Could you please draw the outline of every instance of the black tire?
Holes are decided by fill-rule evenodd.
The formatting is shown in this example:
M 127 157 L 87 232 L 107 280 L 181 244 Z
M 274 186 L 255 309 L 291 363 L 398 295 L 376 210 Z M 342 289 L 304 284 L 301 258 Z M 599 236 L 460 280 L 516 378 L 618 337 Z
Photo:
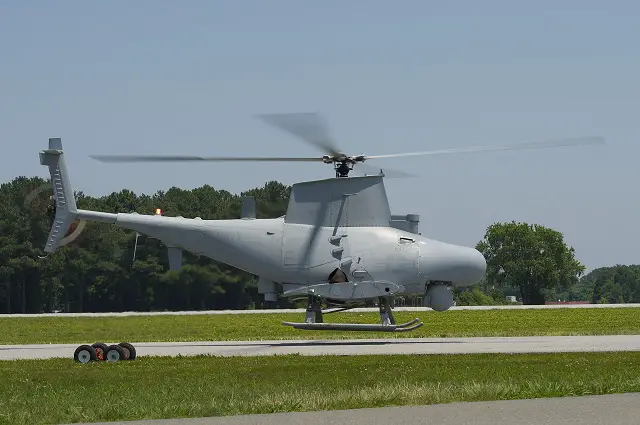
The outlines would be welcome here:
M 105 353 L 105 360 L 109 362 L 117 362 L 125 359 L 125 353 L 122 347 L 118 345 L 110 345 L 107 349 Z
M 102 342 L 97 342 L 91 345 L 96 351 L 97 359 L 100 361 L 104 361 L 106 357 L 105 356 L 106 352 L 108 348 L 108 345 Z
M 97 359 L 96 349 L 89 345 L 81 345 L 77 347 L 74 353 L 74 361 L 81 363 L 88 363 L 92 361 L 96 361 Z
M 125 355 L 125 360 L 135 360 L 136 358 L 136 351 L 135 347 L 131 344 L 126 342 L 122 342 L 118 344 L 118 345 L 124 349 Z

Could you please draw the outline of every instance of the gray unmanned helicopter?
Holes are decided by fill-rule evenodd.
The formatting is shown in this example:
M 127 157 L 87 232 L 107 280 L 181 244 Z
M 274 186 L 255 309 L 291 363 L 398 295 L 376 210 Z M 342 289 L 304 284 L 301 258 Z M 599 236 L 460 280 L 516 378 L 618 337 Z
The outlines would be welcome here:
M 452 287 L 466 287 L 476 283 L 485 275 L 486 263 L 482 254 L 473 248 L 450 244 L 423 237 L 418 230 L 419 217 L 414 214 L 392 215 L 383 181 L 384 177 L 407 177 L 411 174 L 378 170 L 370 175 L 348 176 L 367 170 L 369 160 L 394 157 L 597 144 L 605 143 L 600 136 L 534 143 L 530 142 L 499 146 L 486 146 L 373 156 L 363 155 L 349 156 L 336 148 L 321 117 L 315 113 L 261 115 L 263 120 L 302 139 L 323 150 L 324 155 L 316 157 L 233 157 L 97 155 L 92 158 L 105 162 L 202 161 L 297 161 L 333 164 L 336 177 L 293 184 L 286 214 L 279 218 L 255 219 L 255 199 L 245 197 L 241 219 L 212 220 L 131 213 L 111 213 L 78 209 L 65 163 L 61 139 L 49 138 L 49 148 L 40 152 L 40 163 L 49 167 L 53 189 L 55 216 L 45 249 L 49 253 L 55 252 L 74 220 L 112 223 L 162 241 L 168 248 L 170 268 L 181 268 L 183 250 L 206 256 L 259 277 L 258 289 L 267 301 L 277 301 L 278 296 L 308 299 L 304 323 L 282 322 L 297 329 L 401 332 L 416 329 L 424 324 L 418 319 L 398 325 L 392 315 L 393 298 L 405 296 L 424 296 L 424 305 L 438 311 L 446 311 L 453 303 Z M 381 324 L 324 323 L 323 313 L 341 311 L 361 305 L 366 301 L 378 301 Z M 323 312 L 322 304 L 339 308 Z

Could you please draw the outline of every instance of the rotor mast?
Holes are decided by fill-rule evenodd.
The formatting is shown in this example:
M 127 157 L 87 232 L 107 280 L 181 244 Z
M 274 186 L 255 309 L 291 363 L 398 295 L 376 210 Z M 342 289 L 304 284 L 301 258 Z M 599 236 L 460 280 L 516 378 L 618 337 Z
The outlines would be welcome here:
M 336 178 L 341 178 L 348 177 L 349 173 L 353 170 L 355 164 L 360 162 L 361 163 L 365 161 L 364 155 L 352 156 L 348 156 L 341 153 L 336 155 L 324 155 L 322 158 L 323 163 L 328 164 L 333 164 L 334 169 Z

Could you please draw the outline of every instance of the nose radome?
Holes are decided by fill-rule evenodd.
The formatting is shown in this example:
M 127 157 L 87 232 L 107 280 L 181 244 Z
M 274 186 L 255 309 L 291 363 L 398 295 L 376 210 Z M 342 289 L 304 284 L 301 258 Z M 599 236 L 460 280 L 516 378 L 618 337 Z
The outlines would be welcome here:
M 420 272 L 426 279 L 435 280 L 449 281 L 458 286 L 469 286 L 477 283 L 483 278 L 486 272 L 486 261 L 482 253 L 473 248 L 461 246 L 431 240 L 420 246 Z
M 472 280 L 476 281 L 473 283 L 480 281 L 484 276 L 486 272 L 486 266 L 487 268 L 486 260 L 483 254 L 476 249 L 470 249 L 469 258 L 470 267 L 469 265 L 471 281 Z
M 459 246 L 452 250 L 451 254 L 453 258 L 451 258 L 452 267 L 458 269 L 457 273 L 453 273 L 457 276 L 455 283 L 459 286 L 467 286 L 472 285 L 478 282 L 484 277 L 486 270 L 486 261 L 482 253 L 473 248 Z

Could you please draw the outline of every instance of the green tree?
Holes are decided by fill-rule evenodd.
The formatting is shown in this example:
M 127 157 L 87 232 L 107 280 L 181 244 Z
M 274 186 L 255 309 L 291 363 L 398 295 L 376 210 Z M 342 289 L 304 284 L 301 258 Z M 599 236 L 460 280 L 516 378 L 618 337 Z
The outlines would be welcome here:
M 507 304 L 506 299 L 500 295 L 495 297 L 488 295 L 478 287 L 474 287 L 454 290 L 454 299 L 457 306 L 480 306 L 503 305 Z
M 545 304 L 544 290 L 549 289 L 565 290 L 577 283 L 586 268 L 574 257 L 574 249 L 565 244 L 562 233 L 537 224 L 518 223 L 514 222 L 496 223 L 488 227 L 483 240 L 477 244 L 477 249 L 484 254 L 487 264 L 487 281 L 491 284 L 500 287 L 513 286 L 519 288 L 523 304 Z
M 20 176 L 0 186 L 0 313 L 35 313 L 56 310 L 75 312 L 102 311 L 263 308 L 263 299 L 257 292 L 257 277 L 210 259 L 184 251 L 182 271 L 169 271 L 167 248 L 159 241 L 142 235 L 136 240 L 136 232 L 103 223 L 88 223 L 79 238 L 44 259 L 42 250 L 50 229 L 50 222 L 47 216 L 49 190 L 43 178 Z M 484 253 L 488 263 L 488 274 L 476 290 L 458 291 L 455 296 L 459 304 L 505 303 L 504 296 L 520 294 L 526 303 L 544 303 L 544 295 L 598 302 L 640 302 L 640 266 L 618 266 L 596 270 L 574 283 L 584 269 L 573 257 L 573 250 L 566 247 L 560 233 L 538 226 L 509 223 L 492 225 L 478 247 Z M 151 215 L 159 207 L 165 215 L 217 219 L 237 218 L 240 214 L 243 195 L 255 196 L 257 218 L 276 218 L 286 213 L 291 187 L 270 180 L 262 186 L 248 190 L 238 195 L 207 185 L 188 190 L 174 187 L 151 194 L 137 194 L 127 189 L 96 197 L 79 192 L 75 194 L 79 208 L 113 212 L 136 212 Z M 283 298 L 277 303 L 283 308 L 297 306 L 289 300 Z M 27 195 L 44 186 L 44 191 L 26 203 Z
M 183 256 L 183 269 L 178 272 L 168 270 L 167 248 L 159 241 L 142 235 L 136 240 L 136 232 L 103 223 L 88 222 L 80 237 L 44 259 L 42 250 L 49 232 L 51 223 L 46 215 L 50 192 L 47 181 L 38 177 L 30 178 L 22 176 L 0 186 L 0 313 L 34 313 L 60 310 L 73 312 L 102 311 L 254 308 L 262 304 L 254 276 L 213 260 L 186 252 Z M 156 208 L 161 208 L 164 215 L 218 219 L 238 218 L 241 212 L 242 196 L 207 185 L 189 190 L 174 187 L 151 194 L 137 194 L 127 188 L 98 198 L 80 192 L 75 194 L 79 208 L 113 212 L 137 212 L 141 214 L 153 214 Z M 273 181 L 244 193 L 256 197 L 257 218 L 274 218 L 286 213 L 290 187 Z M 32 199 L 27 196 L 40 188 L 45 189 Z M 283 299 L 282 306 L 286 308 L 290 304 Z
M 636 303 L 640 302 L 640 265 L 618 265 L 611 267 L 604 267 L 594 270 L 583 277 L 582 281 L 591 288 L 590 299 L 593 303 L 605 303 L 609 304 L 622 303 Z

